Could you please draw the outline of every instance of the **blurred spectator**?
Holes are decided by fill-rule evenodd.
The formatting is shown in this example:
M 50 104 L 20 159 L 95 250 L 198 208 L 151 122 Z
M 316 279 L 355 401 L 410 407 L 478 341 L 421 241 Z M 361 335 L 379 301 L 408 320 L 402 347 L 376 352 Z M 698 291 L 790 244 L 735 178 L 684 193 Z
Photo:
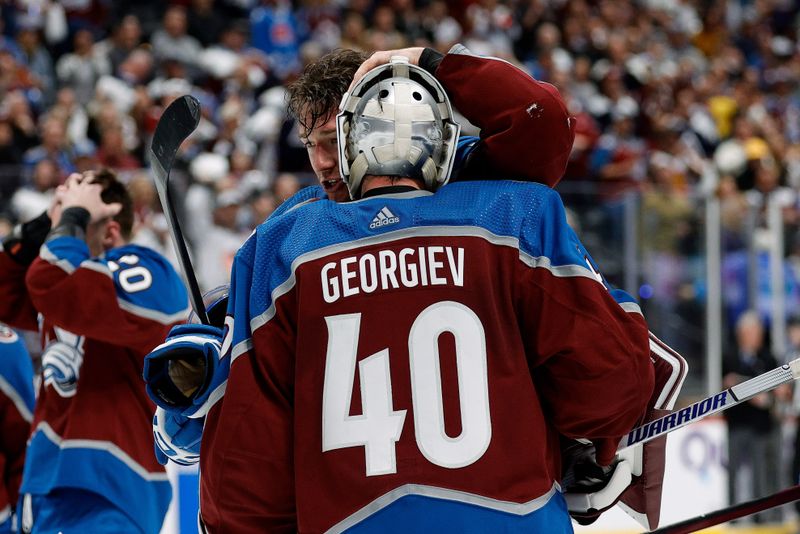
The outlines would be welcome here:
M 367 24 L 362 14 L 354 11 L 351 11 L 346 14 L 342 25 L 341 44 L 342 48 L 364 51 L 368 50 L 369 46 L 365 38 L 366 32 Z
M 652 298 L 647 307 L 648 324 L 667 343 L 674 347 L 680 346 L 681 328 L 672 318 L 678 304 L 680 286 L 686 282 L 688 260 L 684 248 L 684 241 L 690 233 L 695 207 L 688 197 L 681 171 L 668 154 L 660 152 L 653 155 L 650 164 L 650 175 L 652 182 L 644 192 L 642 202 L 642 223 L 641 230 L 645 280 L 652 288 Z
M 215 196 L 212 213 L 213 223 L 196 247 L 196 262 L 201 289 L 206 291 L 230 282 L 230 273 L 234 257 L 239 248 L 249 236 L 250 232 L 238 229 L 240 207 L 244 200 L 240 192 L 235 189 L 225 189 Z
M 374 10 L 371 28 L 367 31 L 366 42 L 368 49 L 373 50 L 383 50 L 398 49 L 407 46 L 407 42 L 406 37 L 397 30 L 396 23 L 396 14 L 389 5 L 380 5 Z
M 90 117 L 87 137 L 93 142 L 98 145 L 102 144 L 103 136 L 106 130 L 115 128 L 121 130 L 123 146 L 126 151 L 133 152 L 139 147 L 141 140 L 138 135 L 137 126 L 134 120 L 130 115 L 120 112 L 110 100 L 104 99 L 95 101 L 96 106 L 92 108 Z
M 87 138 L 89 123 L 89 118 L 84 108 L 78 104 L 74 90 L 69 87 L 64 87 L 57 92 L 55 101 L 48 114 L 63 121 L 66 125 L 66 135 L 68 143 L 75 145 L 84 142 Z
M 775 401 L 775 392 L 765 392 L 757 395 L 751 399 L 724 412 L 728 425 L 728 482 L 729 502 L 734 504 L 755 498 L 764 497 L 777 491 L 778 469 L 779 456 L 778 451 L 778 425 L 772 411 Z M 747 379 L 774 369 L 778 364 L 764 344 L 764 326 L 757 311 L 751 310 L 742 314 L 736 324 L 736 339 L 734 348 L 726 354 L 723 361 L 724 387 L 728 388 Z M 780 508 L 774 508 L 753 516 L 757 523 L 780 520 Z M 749 487 L 740 484 L 745 471 L 749 471 Z
M 282 202 L 293 195 L 300 190 L 301 185 L 296 175 L 289 173 L 283 173 L 278 175 L 273 185 L 273 193 L 276 199 L 280 202 Z
M 234 151 L 239 150 L 249 153 L 253 153 L 256 149 L 252 142 L 247 136 L 245 131 L 240 127 L 248 113 L 245 107 L 244 101 L 237 94 L 233 94 L 219 107 L 219 129 L 216 136 L 216 139 L 211 148 L 212 152 L 229 157 Z
M 117 171 L 132 171 L 140 168 L 141 164 L 136 157 L 132 156 L 126 149 L 123 142 L 122 126 L 112 126 L 103 129 L 101 136 L 101 142 L 96 154 L 96 160 L 102 166 Z
M 424 45 L 428 43 L 425 39 L 425 34 L 422 23 L 422 17 L 423 9 L 417 9 L 413 0 L 389 0 L 389 8 L 393 13 L 394 29 L 396 29 L 409 45 L 414 46 Z
M 5 21 L 4 19 L 0 17 L 0 51 L 8 52 L 16 62 L 23 62 L 24 58 L 18 42 L 6 34 Z
M 162 26 L 153 33 L 151 40 L 154 56 L 159 60 L 170 59 L 179 61 L 189 68 L 190 74 L 195 75 L 196 71 L 194 67 L 202 47 L 198 40 L 187 34 L 188 25 L 186 8 L 178 5 L 170 5 L 164 14 Z
M 626 106 L 620 106 L 612 112 L 612 123 L 609 131 L 601 135 L 592 154 L 590 165 L 598 181 L 600 197 L 605 218 L 605 236 L 609 243 L 620 247 L 623 241 L 624 215 L 625 203 L 633 200 L 625 194 L 639 192 L 646 176 L 646 146 L 643 140 L 635 135 L 633 118 L 635 110 Z
M 132 51 L 120 65 L 117 72 L 113 75 L 107 75 L 100 78 L 97 83 L 95 89 L 97 99 L 93 102 L 94 108 L 104 101 L 111 102 L 119 112 L 126 113 L 130 112 L 136 104 L 138 99 L 137 92 L 138 88 L 145 85 L 152 79 L 154 68 L 153 55 L 145 48 L 141 47 Z
M 161 211 L 158 197 L 151 177 L 146 173 L 138 173 L 131 177 L 127 185 L 133 203 L 134 223 L 132 243 L 152 248 L 165 256 L 172 261 L 173 265 L 177 266 L 174 249 L 170 239 L 166 219 Z
M 20 174 L 22 154 L 17 145 L 15 144 L 12 126 L 8 120 L 0 120 L 0 214 L 4 213 L 7 208 L 7 204 L 9 200 L 21 183 L 21 178 Z
M 56 64 L 56 72 L 60 86 L 70 86 L 75 92 L 77 100 L 84 106 L 88 104 L 94 95 L 96 84 L 102 75 L 110 74 L 111 68 L 107 58 L 94 53 L 93 48 L 95 41 L 92 32 L 87 29 L 78 29 L 73 38 L 73 51 L 61 57 Z
M 220 36 L 226 25 L 226 19 L 223 13 L 218 8 L 214 0 L 191 0 L 187 16 L 187 33 L 198 41 L 202 47 L 207 47 L 216 43 L 220 40 Z
M 226 80 L 225 91 L 230 92 L 251 91 L 259 88 L 266 82 L 269 69 L 267 57 L 263 52 L 247 44 L 247 29 L 243 21 L 233 21 L 222 29 L 219 42 L 205 49 L 200 55 L 198 61 L 201 67 L 212 76 L 220 80 Z
M 114 27 L 110 36 L 95 45 L 95 54 L 106 57 L 110 63 L 110 68 L 111 72 L 117 72 L 118 68 L 131 52 L 137 48 L 142 42 L 142 29 L 138 17 L 132 14 L 123 17 Z
M 474 53 L 505 58 L 513 58 L 513 40 L 519 37 L 520 33 L 519 27 L 513 16 L 513 12 L 507 4 L 496 0 L 478 0 L 477 2 L 470 4 L 466 11 L 466 19 L 470 30 L 466 36 L 465 43 Z
M 29 17 L 24 20 L 25 24 L 19 25 L 16 39 L 19 44 L 23 60 L 30 72 L 35 84 L 41 91 L 41 101 L 43 105 L 48 105 L 53 102 L 55 88 L 54 79 L 53 63 L 49 52 L 41 43 L 39 23 Z
M 249 208 L 245 222 L 245 227 L 253 229 L 266 220 L 274 211 L 278 207 L 278 202 L 272 192 L 266 190 L 258 193 L 252 197 L 248 207 Z
M 41 104 L 41 92 L 38 80 L 27 67 L 24 60 L 20 61 L 16 59 L 9 50 L 0 50 L 0 92 L 4 93 L 9 92 L 21 92 L 30 103 L 35 106 Z
M 462 28 L 458 21 L 450 15 L 447 3 L 442 0 L 433 0 L 429 5 L 423 16 L 421 23 L 423 30 L 427 36 L 428 40 L 433 44 L 433 47 L 442 52 L 446 52 L 461 39 L 463 32 Z
M 22 92 L 17 91 L 13 91 L 5 94 L 2 104 L 2 114 L 7 117 L 13 133 L 14 144 L 23 152 L 37 145 L 39 141 L 39 133 L 29 104 Z
M 262 0 L 259 6 L 250 13 L 250 32 L 252 45 L 263 52 L 268 56 L 271 69 L 279 79 L 284 80 L 289 76 L 299 72 L 301 67 L 300 58 L 300 47 L 306 37 L 307 30 L 301 23 L 293 12 L 291 3 L 286 0 Z
M 11 200 L 11 210 L 19 221 L 26 222 L 40 215 L 50 207 L 56 188 L 62 181 L 57 165 L 51 159 L 42 159 L 36 163 L 33 169 L 30 186 L 19 188 Z
M 57 164 L 59 174 L 64 177 L 73 172 L 75 168 L 72 159 L 72 155 L 69 143 L 66 137 L 65 126 L 63 119 L 56 116 L 46 116 L 41 123 L 41 144 L 28 150 L 24 155 L 23 162 L 30 171 L 40 160 L 49 159 Z
M 184 229 L 186 236 L 193 247 L 198 247 L 213 224 L 213 213 L 216 196 L 218 189 L 218 184 L 222 183 L 228 175 L 230 168 L 228 158 L 219 154 L 207 152 L 198 155 L 192 160 L 189 170 L 193 182 L 189 187 L 185 197 L 186 217 L 192 223 Z

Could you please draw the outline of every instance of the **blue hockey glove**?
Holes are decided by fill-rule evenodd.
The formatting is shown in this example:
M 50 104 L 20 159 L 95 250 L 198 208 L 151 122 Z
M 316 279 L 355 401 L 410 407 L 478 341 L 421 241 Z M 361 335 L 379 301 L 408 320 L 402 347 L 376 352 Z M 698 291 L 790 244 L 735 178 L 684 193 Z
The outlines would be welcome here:
M 216 385 L 221 384 L 227 377 L 227 366 L 219 366 L 223 330 L 213 326 L 193 324 L 175 326 L 165 341 L 145 357 L 144 372 L 147 393 L 156 404 L 168 412 L 186 417 L 198 417 L 202 406 Z M 215 377 L 218 373 L 225 376 Z
M 160 464 L 165 465 L 169 459 L 180 465 L 192 465 L 199 461 L 200 448 L 204 419 L 193 419 L 166 411 L 158 406 L 153 419 L 153 428 L 155 452 L 156 457 Z

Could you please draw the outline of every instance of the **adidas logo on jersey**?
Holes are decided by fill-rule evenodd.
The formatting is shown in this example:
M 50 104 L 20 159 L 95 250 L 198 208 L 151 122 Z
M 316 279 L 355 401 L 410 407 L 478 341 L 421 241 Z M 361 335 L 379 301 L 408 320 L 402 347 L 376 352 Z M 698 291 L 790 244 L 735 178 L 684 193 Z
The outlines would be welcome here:
M 383 207 L 375 216 L 372 221 L 370 225 L 369 224 L 370 229 L 374 229 L 389 225 L 398 223 L 400 221 L 399 217 L 396 217 L 387 207 Z

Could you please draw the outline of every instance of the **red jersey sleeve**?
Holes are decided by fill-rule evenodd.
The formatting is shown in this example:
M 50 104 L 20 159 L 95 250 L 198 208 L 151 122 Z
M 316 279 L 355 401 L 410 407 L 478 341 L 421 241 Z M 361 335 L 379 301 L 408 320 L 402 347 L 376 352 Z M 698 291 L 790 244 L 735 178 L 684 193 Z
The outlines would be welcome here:
M 444 85 L 455 107 L 480 129 L 481 141 L 462 174 L 463 179 L 491 179 L 499 174 L 505 179 L 536 181 L 552 187 L 561 179 L 567 165 L 575 135 L 575 118 L 570 116 L 558 91 L 553 85 L 534 79 L 525 72 L 503 60 L 473 56 L 462 47 L 453 50 L 445 56 L 434 75 Z
M 0 253 L 0 320 L 15 328 L 34 331 L 38 330 L 37 313 L 28 294 L 25 282 L 27 267 L 16 262 L 5 253 Z
M 33 305 L 48 321 L 73 333 L 109 343 L 137 348 L 145 352 L 153 348 L 153 340 L 165 337 L 169 326 L 184 319 L 188 310 L 186 292 L 177 274 L 163 257 L 146 248 L 130 245 L 109 251 L 102 260 L 90 258 L 88 246 L 82 240 L 72 237 L 59 237 L 45 243 L 39 256 L 27 271 L 26 284 Z
M 227 356 L 232 360 L 224 398 L 209 411 L 203 433 L 201 452 L 201 515 L 209 532 L 219 533 L 254 534 L 265 532 L 298 532 L 295 504 L 294 460 L 294 322 L 289 319 L 296 315 L 296 301 L 292 294 L 285 295 L 278 301 L 274 320 L 250 334 L 247 294 L 252 284 L 249 267 L 238 259 L 233 266 L 229 311 L 234 310 L 236 319 L 226 333 Z
M 606 466 L 613 459 L 618 442 L 636 423 L 645 412 L 654 386 L 654 372 L 650 357 L 648 328 L 637 306 L 631 302 L 617 302 L 582 253 L 579 241 L 566 223 L 563 207 L 554 192 L 547 207 L 541 211 L 542 223 L 530 225 L 543 233 L 524 241 L 537 242 L 537 247 L 520 253 L 518 303 L 533 376 L 539 393 L 555 427 L 562 434 L 571 438 L 589 438 L 596 444 L 598 462 Z

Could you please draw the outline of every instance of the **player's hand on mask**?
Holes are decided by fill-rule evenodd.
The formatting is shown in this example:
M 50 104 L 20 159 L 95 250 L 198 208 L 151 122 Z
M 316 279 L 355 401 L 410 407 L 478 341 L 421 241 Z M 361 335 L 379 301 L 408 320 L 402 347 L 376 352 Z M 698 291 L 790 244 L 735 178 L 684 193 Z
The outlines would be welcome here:
M 424 47 L 411 47 L 408 48 L 384 51 L 379 51 L 374 53 L 358 68 L 348 89 L 349 92 L 362 77 L 368 72 L 374 68 L 390 62 L 391 57 L 396 56 L 402 56 L 407 58 L 410 64 L 415 65 L 419 65 L 419 60 L 424 50 Z

